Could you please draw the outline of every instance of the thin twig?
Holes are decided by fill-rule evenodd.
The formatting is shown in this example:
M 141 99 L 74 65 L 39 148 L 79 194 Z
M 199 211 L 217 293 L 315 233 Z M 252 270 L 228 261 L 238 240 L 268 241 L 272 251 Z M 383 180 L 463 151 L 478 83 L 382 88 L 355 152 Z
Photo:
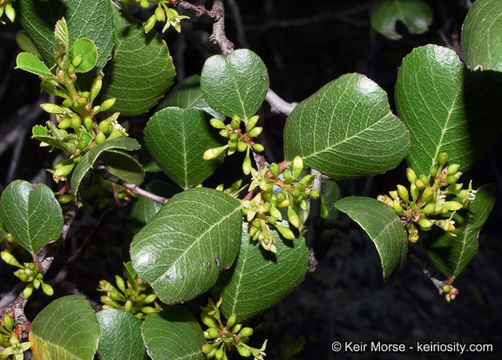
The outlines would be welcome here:
M 153 201 L 163 204 L 167 203 L 169 199 L 152 193 L 145 190 L 141 188 L 135 184 L 126 182 L 120 179 L 114 175 L 108 172 L 104 165 L 98 165 L 96 169 L 99 174 L 106 179 L 112 182 L 120 185 L 126 189 L 139 196 L 144 197 Z
M 320 199 L 310 201 L 309 225 L 309 229 L 306 238 L 306 244 L 308 248 L 309 254 L 309 272 L 315 272 L 318 264 L 318 262 L 315 256 L 314 248 L 314 241 L 316 237 L 317 230 L 315 225 L 318 221 L 320 217 Z M 321 180 L 319 176 L 320 172 L 314 169 L 311 169 L 311 175 L 314 175 L 315 177 L 314 183 L 312 189 L 318 190 L 320 194 L 322 184 Z
M 443 287 L 447 284 L 451 284 L 451 280 L 447 279 L 447 280 L 442 281 L 434 277 L 431 273 L 425 266 L 425 265 L 418 257 L 413 254 L 409 254 L 409 258 L 413 263 L 419 267 L 427 278 L 431 280 L 431 281 L 438 291 L 440 295 L 443 293 Z
M 269 89 L 266 96 L 265 100 L 269 103 L 272 112 L 277 113 L 282 113 L 286 115 L 287 116 L 289 116 L 297 105 L 296 101 L 293 103 L 289 103 L 285 101 L 280 97 L 271 89 Z

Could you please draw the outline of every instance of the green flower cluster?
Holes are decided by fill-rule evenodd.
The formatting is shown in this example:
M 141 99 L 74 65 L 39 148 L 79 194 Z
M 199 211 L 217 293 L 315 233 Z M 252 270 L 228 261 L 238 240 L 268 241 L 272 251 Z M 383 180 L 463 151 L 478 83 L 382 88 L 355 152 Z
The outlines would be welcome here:
M 255 142 L 255 138 L 260 135 L 264 128 L 256 126 L 259 119 L 259 115 L 256 115 L 247 120 L 242 121 L 240 117 L 234 114 L 230 123 L 231 124 L 225 124 L 222 120 L 215 118 L 211 119 L 210 122 L 211 126 L 220 130 L 219 134 L 223 137 L 228 139 L 227 145 L 209 149 L 204 152 L 203 157 L 206 160 L 215 159 L 226 150 L 228 149 L 227 155 L 233 155 L 236 151 L 241 152 L 246 152 L 246 155 L 242 165 L 242 169 L 245 175 L 250 175 L 252 167 L 250 156 L 251 147 L 255 152 L 261 152 L 265 149 L 263 145 Z M 241 128 L 241 123 L 244 123 L 245 129 L 244 134 Z
M 202 351 L 207 359 L 228 360 L 227 351 L 228 353 L 234 346 L 242 357 L 254 356 L 254 360 L 263 360 L 265 356 L 265 351 L 267 340 L 265 341 L 260 349 L 250 347 L 247 343 L 253 333 L 253 329 L 249 327 L 244 327 L 239 323 L 236 324 L 236 317 L 233 313 L 227 320 L 226 326 L 222 323 L 219 307 L 221 304 L 221 299 L 215 304 L 211 298 L 209 298 L 207 307 L 201 307 L 201 320 L 209 328 L 203 333 L 208 342 L 202 346 Z
M 15 9 L 12 5 L 12 3 L 16 0 L 0 0 L 0 17 L 1 19 L 4 13 L 8 19 L 12 22 L 14 22 L 16 15 Z M 0 23 L 5 24 L 5 22 L 0 20 Z
M 53 295 L 54 291 L 51 285 L 43 282 L 43 274 L 39 272 L 36 266 L 33 262 L 29 263 L 24 263 L 22 266 L 13 255 L 9 251 L 5 250 L 0 253 L 0 255 L 3 261 L 12 266 L 20 268 L 14 272 L 14 275 L 22 281 L 27 283 L 23 291 L 23 295 L 26 300 L 32 295 L 34 289 L 38 289 L 42 286 L 42 290 L 46 295 L 51 296 Z
M 424 231 L 430 230 L 434 225 L 454 236 L 455 224 L 453 217 L 457 211 L 467 208 L 475 198 L 476 190 L 472 190 L 472 180 L 466 189 L 458 182 L 462 174 L 459 170 L 460 164 L 453 164 L 447 165 L 448 159 L 448 153 L 439 153 L 437 163 L 431 167 L 428 175 L 422 174 L 418 176 L 410 167 L 405 171 L 410 184 L 409 191 L 404 185 L 397 185 L 397 189 L 389 192 L 389 196 L 380 194 L 377 199 L 392 207 L 397 214 L 402 218 L 408 232 L 410 242 L 415 243 L 419 240 L 418 228 Z
M 12 356 L 14 360 L 24 360 L 24 355 L 23 353 L 31 347 L 31 342 L 25 342 L 21 343 L 14 329 L 14 321 L 12 317 L 5 313 L 0 320 L 0 347 L 4 349 L 0 353 L 0 360 L 5 360 Z
M 120 1 L 126 5 L 137 5 L 139 4 L 142 8 L 147 9 L 150 7 L 150 3 L 156 3 L 157 5 L 153 15 L 149 18 L 147 20 L 144 25 L 144 29 L 145 33 L 150 32 L 156 24 L 158 22 L 166 22 L 161 32 L 164 32 L 171 27 L 175 29 L 179 34 L 181 31 L 181 21 L 185 19 L 189 19 L 189 16 L 181 15 L 174 9 L 169 7 L 169 5 L 175 2 L 172 0 L 122 0 Z
M 162 310 L 159 304 L 155 302 L 157 298 L 156 294 L 152 292 L 147 283 L 145 282 L 134 273 L 128 269 L 126 282 L 122 277 L 116 275 L 115 278 L 116 287 L 104 279 L 99 282 L 98 291 L 107 293 L 99 299 L 104 304 L 103 309 L 115 308 L 132 313 L 137 319 L 142 319 L 148 315 Z
M 297 156 L 293 161 L 290 169 L 281 169 L 279 164 L 273 163 L 259 171 L 252 169 L 251 171 L 253 178 L 249 188 L 250 193 L 258 189 L 258 193 L 250 200 L 245 199 L 241 201 L 242 210 L 249 224 L 249 234 L 251 239 L 259 241 L 264 249 L 276 253 L 275 238 L 269 230 L 267 224 L 272 225 L 285 239 L 294 239 L 295 235 L 290 227 L 280 223 L 283 219 L 283 212 L 279 209 L 288 209 L 284 215 L 292 226 L 301 231 L 308 216 L 310 204 L 308 198 L 318 199 L 319 191 L 312 188 L 316 176 L 308 174 L 299 179 L 304 166 L 301 157 Z

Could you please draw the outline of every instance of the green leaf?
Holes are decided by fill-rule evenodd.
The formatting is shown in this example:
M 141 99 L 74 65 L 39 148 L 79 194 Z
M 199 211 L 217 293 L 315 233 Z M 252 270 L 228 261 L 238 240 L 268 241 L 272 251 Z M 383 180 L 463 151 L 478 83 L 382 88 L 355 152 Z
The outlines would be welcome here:
M 99 345 L 98 352 L 100 360 L 140 360 L 146 358 L 146 351 L 143 342 L 141 330 L 141 322 L 131 314 L 117 309 L 107 309 L 97 313 L 96 316 L 100 326 L 101 335 Z
M 238 252 L 241 233 L 241 213 L 239 201 L 217 190 L 204 188 L 198 188 L 185 191 L 174 196 L 133 239 L 130 252 L 133 265 L 139 276 L 151 284 L 154 290 L 162 301 L 169 304 L 189 300 L 204 292 L 214 285 L 221 270 L 232 265 Z
M 125 137 L 126 136 L 106 141 L 94 147 L 85 154 L 75 168 L 72 174 L 71 181 L 71 192 L 74 197 L 76 197 L 82 181 L 87 173 L 93 168 L 94 164 L 100 155 L 107 150 L 116 149 L 120 149 L 130 151 L 139 149 L 141 147 L 135 138 Z
M 38 184 L 34 187 L 28 182 L 21 180 L 15 180 L 9 184 L 2 194 L 0 201 L 0 216 L 7 231 L 11 233 L 19 244 L 25 249 L 32 253 L 37 253 L 39 249 L 49 242 L 58 239 L 61 233 L 63 224 L 63 216 L 61 208 L 51 189 L 43 184 Z
M 200 81 L 202 93 L 210 106 L 217 111 L 229 117 L 231 117 L 236 114 L 242 118 L 247 119 L 254 115 L 262 104 L 269 87 L 269 78 L 266 66 L 258 55 L 252 51 L 247 49 L 234 50 L 227 58 L 221 55 L 216 55 L 207 59 L 203 67 Z
M 450 235 L 441 230 L 436 231 L 434 235 L 424 237 L 423 242 L 429 256 L 436 267 L 446 276 L 450 278 L 454 278 L 458 276 L 470 262 L 477 252 L 478 246 L 478 236 L 494 205 L 495 201 L 495 187 L 492 185 L 484 185 L 477 191 L 475 199 L 471 204 L 467 215 L 465 219 L 465 223 L 459 226 L 456 223 L 457 229 L 453 232 L 456 236 Z
M 327 215 L 326 220 L 335 220 L 338 216 L 338 211 L 335 206 L 336 201 L 338 201 L 340 197 L 340 189 L 337 183 L 333 181 L 322 182 L 321 194 L 323 198 L 321 201 L 326 205 Z
M 290 162 L 297 155 L 302 157 L 305 165 L 313 168 L 335 179 L 347 179 L 379 174 L 396 167 L 406 155 L 410 146 L 408 131 L 402 122 L 391 113 L 386 93 L 375 82 L 360 74 L 346 74 L 329 83 L 298 105 L 287 119 L 284 132 L 284 150 L 286 160 Z
M 502 18 L 500 15 L 502 12 L 502 3 L 498 0 L 484 0 L 475 2 L 469 11 L 463 25 L 461 35 L 461 44 L 464 60 L 471 69 L 478 70 L 489 70 L 502 71 L 502 40 L 500 36 L 502 32 Z
M 20 69 L 40 76 L 44 76 L 51 77 L 53 76 L 51 72 L 47 66 L 36 56 L 30 53 L 22 52 L 17 56 L 16 63 L 16 69 Z
M 427 4 L 420 0 L 385 0 L 376 7 L 371 16 L 371 23 L 373 28 L 379 33 L 392 40 L 399 40 L 402 36 L 396 32 L 395 26 L 398 21 L 402 22 L 407 28 L 410 33 L 415 34 L 421 34 L 426 32 L 433 19 L 433 13 L 431 9 Z
M 98 57 L 97 49 L 93 41 L 86 38 L 81 38 L 74 42 L 72 49 L 71 48 L 72 59 L 75 59 L 78 55 L 82 59 L 81 63 L 76 67 L 74 71 L 83 73 L 87 72 L 93 69 L 96 65 Z
M 54 27 L 57 21 L 65 16 L 68 26 L 70 39 L 70 45 L 78 39 L 84 37 L 93 41 L 98 50 L 98 55 L 97 66 L 101 67 L 110 55 L 113 47 L 113 29 L 111 19 L 112 15 L 111 2 L 108 0 L 92 0 L 94 1 L 80 0 L 38 1 L 26 0 L 19 0 L 19 15 L 22 26 L 35 43 L 46 62 L 52 66 L 54 63 L 54 52 L 55 46 Z
M 50 135 L 49 131 L 45 126 L 37 125 L 32 128 L 32 137 L 39 141 L 44 143 L 52 147 L 57 148 L 66 152 L 70 154 L 74 152 L 74 148 L 73 148 L 56 135 Z
M 207 116 L 203 111 L 193 108 L 184 109 L 173 107 L 168 107 L 156 113 L 148 122 L 144 130 L 146 146 L 156 162 L 168 176 L 180 186 L 185 189 L 204 180 L 212 174 L 220 163 L 223 157 L 208 161 L 203 159 L 203 154 L 207 149 L 217 147 L 222 145 L 211 127 Z
M 179 107 L 184 109 L 189 108 L 196 108 L 203 111 L 216 118 L 224 120 L 225 116 L 212 109 L 204 98 L 200 86 L 200 75 L 194 75 L 184 79 L 172 89 L 158 106 L 156 110 L 160 110 L 166 107 Z
M 459 163 L 462 170 L 470 167 L 476 159 L 484 156 L 497 139 L 501 129 L 502 106 L 497 96 L 502 92 L 502 76 L 498 73 L 471 73 L 465 70 L 456 53 L 450 49 L 434 45 L 428 45 L 415 49 L 405 57 L 399 70 L 395 93 L 397 110 L 400 117 L 410 129 L 412 146 L 407 158 L 408 163 L 417 173 L 428 174 L 430 167 L 435 164 L 440 153 L 445 152 L 449 153 L 450 163 Z
M 406 258 L 408 247 L 408 241 L 406 232 L 399 218 L 394 211 L 390 207 L 375 199 L 365 197 L 353 196 L 339 200 L 335 205 L 339 210 L 345 213 L 352 219 L 359 224 L 372 240 L 380 257 L 383 271 L 383 277 L 385 281 L 403 268 Z
M 144 342 L 149 356 L 154 360 L 206 360 L 201 350 L 203 345 L 206 341 L 199 323 L 189 311 L 180 305 L 167 307 L 163 312 L 150 315 L 144 321 L 142 330 Z
M 32 345 L 31 349 L 35 360 L 41 360 L 52 359 L 57 360 L 61 359 L 72 360 L 92 360 L 97 349 L 100 335 L 99 326 L 94 311 L 87 300 L 81 296 L 66 296 L 55 300 L 43 309 L 35 318 L 31 325 L 30 340 Z
M 239 255 L 231 270 L 223 273 L 212 290 L 218 300 L 222 296 L 221 309 L 227 318 L 234 314 L 239 322 L 260 313 L 275 304 L 296 288 L 303 280 L 308 269 L 309 261 L 308 249 L 302 236 L 297 237 L 293 240 L 283 240 L 277 231 L 270 229 L 276 240 L 277 256 L 263 250 L 258 242 L 252 242 L 249 238 L 247 223 L 243 222 L 243 227 Z
M 132 183 L 139 185 L 143 182 L 145 175 L 142 165 L 133 157 L 128 154 L 121 151 L 113 150 L 109 150 L 102 153 L 100 159 L 104 161 L 107 169 L 110 173 L 127 182 Z
M 104 98 L 116 98 L 115 104 L 110 111 L 117 111 L 127 116 L 131 116 L 143 114 L 153 107 L 163 96 L 165 92 L 173 83 L 175 75 L 175 69 L 167 45 L 157 33 L 152 31 L 145 35 L 142 23 L 132 19 L 120 11 L 117 7 L 113 5 L 113 25 L 115 29 L 114 43 L 115 47 L 111 67 L 105 79 Z
M 24 51 L 32 54 L 36 56 L 41 59 L 42 57 L 35 45 L 24 30 L 18 30 L 16 34 L 16 41 L 19 47 Z

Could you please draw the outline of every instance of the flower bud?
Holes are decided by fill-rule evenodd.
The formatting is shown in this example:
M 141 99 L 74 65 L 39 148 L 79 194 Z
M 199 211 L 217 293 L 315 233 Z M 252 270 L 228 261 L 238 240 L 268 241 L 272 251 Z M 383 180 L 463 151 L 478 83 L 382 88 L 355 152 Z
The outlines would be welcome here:
M 84 118 L 84 125 L 88 131 L 91 131 L 93 122 L 92 118 L 88 115 L 87 114 Z
M 252 328 L 250 327 L 245 327 L 240 331 L 239 335 L 241 335 L 243 337 L 248 337 L 252 336 L 253 332 L 254 332 Z
M 145 22 L 144 27 L 144 32 L 147 33 L 151 31 L 154 27 L 157 21 L 154 14 Z
M 203 157 L 204 160 L 211 160 L 216 158 L 222 153 L 230 146 L 227 145 L 219 147 L 209 149 L 204 152 Z
M 82 57 L 79 55 L 76 56 L 76 57 L 72 59 L 72 64 L 74 68 L 78 67 L 81 63 L 82 61 Z
M 312 189 L 310 192 L 310 197 L 315 200 L 317 200 L 319 198 L 320 194 L 318 190 L 316 189 Z
M 211 126 L 217 129 L 226 129 L 226 125 L 225 124 L 222 120 L 216 118 L 212 118 L 210 121 Z
M 72 120 L 69 118 L 65 118 L 58 124 L 58 128 L 62 129 L 66 129 L 70 127 L 72 123 Z
M 258 136 L 262 133 L 263 129 L 263 127 L 254 127 L 253 129 L 249 131 L 248 135 L 253 138 Z
M 430 220 L 426 218 L 421 218 L 418 222 L 418 224 L 422 230 L 426 231 L 429 230 L 433 226 L 433 222 Z
M 9 251 L 5 250 L 1 252 L 0 255 L 3 261 L 12 266 L 17 266 L 15 267 L 23 268 L 22 266 L 17 260 Z
M 412 233 L 410 234 L 409 234 L 408 238 L 409 242 L 414 243 L 415 243 L 419 240 L 419 236 L 418 233 Z
M 224 346 L 221 346 L 216 352 L 215 356 L 216 360 L 222 360 L 225 353 L 224 350 Z
M 410 184 L 415 182 L 417 179 L 417 178 L 416 174 L 412 168 L 407 168 L 406 170 L 406 174 L 407 178 L 410 183 Z
M 274 224 L 274 225 L 277 230 L 283 237 L 287 239 L 292 240 L 295 238 L 293 231 L 287 227 L 282 225 Z
M 438 157 L 439 166 L 442 167 L 447 163 L 449 157 L 447 153 L 445 152 L 443 152 L 439 154 Z
M 453 175 L 457 173 L 460 167 L 460 165 L 458 164 L 452 164 L 448 166 L 447 171 L 447 175 Z
M 463 208 L 463 205 L 460 203 L 456 201 L 446 201 L 444 205 L 445 208 L 451 211 L 455 211 L 459 210 Z
M 405 216 L 405 214 L 404 210 L 398 200 L 394 200 L 393 203 L 393 207 L 395 212 L 400 216 Z
M 41 281 L 40 280 L 35 278 L 36 279 L 32 280 L 33 286 L 35 289 L 39 289 L 40 285 L 41 285 Z
M 248 121 L 246 127 L 247 132 L 251 131 L 256 125 L 259 119 L 259 116 L 257 115 L 253 115 Z
M 271 206 L 269 211 L 272 216 L 279 220 L 282 220 L 282 215 L 280 211 L 278 210 L 276 206 Z
M 231 332 L 235 334 L 239 332 L 241 330 L 242 326 L 242 324 L 238 323 L 240 324 L 236 324 L 232 327 Z
M 33 286 L 30 282 L 29 284 L 27 284 L 23 291 L 23 295 L 25 299 L 29 299 L 33 292 Z
M 39 106 L 43 109 L 43 110 L 49 113 L 56 114 L 60 114 L 65 112 L 65 110 L 63 107 L 50 103 L 44 103 Z
M 421 191 L 422 190 L 424 189 L 426 185 L 425 184 L 422 180 L 418 179 L 415 181 L 415 185 L 417 189 Z
M 215 345 L 211 344 L 205 343 L 207 344 L 203 344 L 202 348 L 202 352 L 206 355 L 209 354 L 210 351 L 213 350 L 214 346 Z
M 132 299 L 127 299 L 126 303 L 125 301 L 124 310 L 126 312 L 131 312 L 133 305 L 132 301 L 130 300 Z
M 426 215 L 430 215 L 435 213 L 435 204 L 433 203 L 429 203 L 422 209 L 421 213 Z
M 141 312 L 142 312 L 148 315 L 148 314 L 152 314 L 157 312 L 158 311 L 154 308 L 149 306 L 145 306 L 141 308 Z
M 253 145 L 253 149 L 257 152 L 259 153 L 264 151 L 264 146 L 261 144 L 257 143 Z
M 54 176 L 57 177 L 63 177 L 69 175 L 73 169 L 75 165 L 74 163 L 66 165 L 65 165 L 59 168 L 54 171 Z
M 155 17 L 157 21 L 161 22 L 165 20 L 165 13 L 161 7 L 162 6 L 158 5 L 154 13 Z
M 410 186 L 410 192 L 412 199 L 414 202 L 418 199 L 419 195 L 419 191 L 415 183 L 412 183 Z
M 462 174 L 462 172 L 458 172 L 453 175 L 448 175 L 446 180 L 448 184 L 455 184 L 460 178 Z
M 225 138 L 229 138 L 230 135 L 227 129 L 222 129 L 219 133 L 219 135 Z
M 12 3 L 7 3 L 5 6 L 5 14 L 10 21 L 13 22 L 14 22 L 16 15 L 16 14 L 15 10 L 11 4 Z
M 102 87 L 102 78 L 100 75 L 93 80 L 91 87 L 90 98 L 91 103 L 94 100 L 100 92 Z
M 150 4 L 149 5 L 149 1 L 147 0 L 141 0 L 140 2 L 140 6 L 146 9 L 148 9 Z
M 207 329 L 205 333 L 206 333 L 205 336 L 207 339 L 211 339 L 218 338 L 220 336 L 219 332 L 216 328 L 212 327 L 211 327 Z M 206 335 L 207 333 L 207 337 Z
M 407 188 L 402 185 L 398 184 L 397 187 L 397 191 L 399 196 L 405 203 L 409 203 L 409 194 Z
M 248 149 L 245 158 L 242 164 L 242 169 L 244 174 L 247 175 L 251 172 L 252 166 L 249 154 L 249 147 Z
M 235 314 L 233 314 L 227 319 L 227 323 L 226 325 L 227 329 L 231 329 L 234 325 L 236 322 L 237 318 Z
M 238 115 L 234 115 L 232 118 L 231 122 L 230 124 L 232 129 L 235 130 L 240 128 L 240 124 L 241 120 L 239 116 Z
M 277 163 L 273 163 L 269 165 L 269 170 L 274 177 L 278 177 L 280 172 L 280 168 L 278 164 Z
M 290 206 L 289 208 L 288 206 L 288 219 L 289 221 L 294 227 L 299 228 L 301 224 L 300 225 L 300 220 L 295 210 Z
M 301 157 L 299 156 L 295 156 L 292 163 L 293 177 L 295 179 L 299 177 L 303 168 L 303 161 Z
M 431 166 L 429 170 L 429 172 L 432 177 L 436 177 L 437 175 L 438 170 L 437 166 Z
M 82 122 L 80 116 L 76 115 L 75 115 L 71 117 L 71 127 L 75 130 L 76 130 L 81 126 Z
M 287 168 L 284 172 L 283 170 L 283 175 L 284 179 L 288 184 L 293 182 L 294 180 L 293 176 L 289 170 Z
M 98 133 L 95 140 L 96 142 L 96 144 L 100 144 L 106 141 L 106 137 L 105 135 L 102 131 L 98 131 Z
M 390 191 L 389 194 L 393 200 L 396 200 L 398 197 L 398 192 L 394 190 L 395 191 Z
M 202 315 L 201 313 L 201 319 L 204 324 L 208 327 L 211 328 L 216 328 L 217 326 L 217 324 L 213 317 L 203 313 Z
M 238 141 L 237 146 L 237 150 L 240 152 L 245 152 L 248 147 L 248 146 L 245 142 L 241 141 Z
M 430 201 L 433 198 L 434 192 L 431 187 L 426 187 L 423 192 L 421 197 L 422 203 L 426 203 Z
M 244 345 L 240 343 L 239 342 L 236 346 L 238 353 L 243 357 L 250 357 L 251 355 L 251 351 Z
M 46 283 L 42 283 L 42 291 L 48 296 L 52 296 L 54 294 L 54 290 L 53 290 L 52 286 Z
M 109 110 L 115 104 L 116 100 L 116 98 L 110 98 L 106 100 L 99 106 L 99 112 L 101 112 Z
M 8 315 L 4 313 L 2 320 L 4 328 L 11 332 L 14 326 L 14 322 L 13 318 L 12 318 Z
M 106 135 L 110 134 L 113 129 L 113 125 L 109 122 L 111 121 L 104 119 L 106 120 L 102 120 L 98 125 L 98 130 L 102 132 L 102 133 Z

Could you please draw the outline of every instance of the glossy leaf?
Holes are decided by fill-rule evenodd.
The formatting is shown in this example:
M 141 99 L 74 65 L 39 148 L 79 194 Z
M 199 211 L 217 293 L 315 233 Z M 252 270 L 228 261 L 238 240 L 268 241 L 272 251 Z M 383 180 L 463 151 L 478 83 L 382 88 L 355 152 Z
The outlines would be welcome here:
M 469 168 L 476 158 L 483 157 L 496 140 L 501 129 L 502 106 L 497 97 L 502 91 L 502 75 L 495 73 L 471 73 L 465 70 L 454 50 L 434 45 L 428 45 L 415 49 L 405 57 L 399 70 L 395 93 L 398 113 L 410 130 L 412 146 L 407 158 L 409 165 L 418 173 L 428 174 L 429 168 L 436 163 L 439 153 L 448 152 L 451 163 L 461 164 L 461 169 Z
M 63 224 L 63 216 L 61 208 L 51 189 L 43 184 L 38 184 L 34 187 L 26 181 L 21 180 L 17 180 L 12 182 L 5 188 L 0 199 L 0 217 L 7 231 L 12 233 L 17 242 L 25 249 L 32 253 L 36 253 L 43 246 L 49 242 L 58 239 L 61 233 Z
M 238 322 L 251 317 L 261 312 L 275 304 L 296 288 L 303 280 L 308 269 L 309 257 L 304 238 L 300 236 L 292 240 L 284 240 L 277 231 L 270 229 L 276 240 L 277 256 L 263 250 L 258 242 L 251 241 L 248 234 L 247 223 L 243 223 L 243 228 L 241 240 L 241 246 L 238 257 L 231 270 L 223 272 L 212 291 L 217 299 L 222 298 L 221 309 L 226 318 L 235 313 Z
M 97 349 L 100 335 L 99 326 L 94 311 L 87 300 L 81 296 L 66 296 L 55 300 L 48 305 L 36 316 L 31 325 L 30 340 L 32 347 L 33 355 L 35 360 L 59 359 L 74 360 L 92 360 Z
M 391 113 L 386 93 L 374 82 L 361 74 L 346 74 L 329 83 L 298 105 L 287 119 L 284 132 L 284 149 L 286 161 L 292 161 L 297 154 L 302 157 L 305 165 L 313 168 L 335 179 L 346 179 L 379 174 L 396 167 L 407 154 L 409 147 L 409 134 L 403 123 Z
M 148 122 L 144 131 L 147 148 L 156 162 L 168 176 L 183 188 L 198 184 L 212 174 L 220 163 L 223 156 L 213 160 L 204 160 L 202 156 L 207 149 L 223 145 L 219 141 L 218 136 L 210 126 L 208 116 L 201 110 L 190 108 L 184 109 L 173 107 L 168 107 L 156 113 Z
M 143 168 L 139 162 L 133 157 L 128 154 L 121 151 L 113 150 L 109 150 L 102 153 L 100 157 L 104 162 L 107 169 L 110 173 L 127 182 L 132 183 L 139 185 L 143 182 L 145 175 Z
M 86 38 L 81 38 L 74 42 L 72 49 L 71 48 L 72 59 L 76 59 L 78 55 L 82 59 L 79 65 L 75 67 L 75 71 L 83 73 L 87 72 L 93 69 L 96 65 L 98 57 L 97 49 L 93 41 Z
M 450 235 L 441 230 L 436 231 L 430 236 L 424 237 L 424 244 L 428 254 L 435 266 L 445 275 L 450 278 L 454 278 L 458 276 L 470 262 L 477 252 L 478 246 L 478 236 L 494 205 L 495 201 L 495 187 L 492 185 L 485 185 L 477 191 L 475 199 L 470 206 L 468 213 L 465 219 L 465 223 L 461 225 L 456 224 L 457 229 L 453 232 L 456 236 Z
M 502 18 L 500 15 L 502 12 L 502 3 L 498 0 L 477 0 L 473 5 L 469 11 L 462 27 L 461 40 L 461 44 L 465 62 L 469 66 L 471 70 L 491 70 L 502 71 L 502 40 L 500 35 L 502 32 Z
M 139 143 L 134 138 L 126 137 L 126 136 L 106 141 L 94 147 L 85 154 L 75 168 L 72 174 L 71 181 L 71 191 L 73 196 L 76 197 L 81 183 L 87 173 L 93 168 L 94 164 L 100 155 L 105 151 L 113 149 L 118 149 L 130 151 L 139 149 L 140 147 Z
M 238 252 L 241 233 L 241 213 L 239 201 L 217 190 L 202 188 L 197 188 L 180 193 L 174 196 L 134 238 L 131 247 L 131 257 L 134 268 L 141 277 L 150 283 L 161 300 L 167 304 L 189 300 L 204 292 L 214 285 L 221 270 L 232 265 Z
M 114 44 L 115 44 L 113 56 L 111 63 L 111 70 L 106 78 L 106 87 L 104 91 L 104 98 L 116 98 L 115 104 L 110 111 L 120 111 L 122 115 L 131 116 L 142 114 L 151 109 L 163 96 L 165 92 L 173 83 L 175 75 L 175 69 L 167 45 L 157 33 L 152 31 L 145 35 L 142 23 L 132 19 L 120 11 L 117 7 L 113 5 L 113 24 L 115 31 Z
M 358 223 L 368 235 L 375 245 L 380 258 L 383 271 L 383 277 L 385 280 L 389 278 L 404 267 L 404 263 L 406 259 L 408 247 L 408 241 L 406 232 L 399 218 L 394 211 L 390 207 L 375 199 L 365 197 L 353 196 L 339 200 L 335 205 L 339 210 L 345 213 L 352 219 Z
M 141 330 L 141 322 L 131 314 L 117 309 L 108 309 L 96 313 L 97 321 L 99 322 L 101 334 L 98 351 L 99 358 L 102 360 L 143 360 L 146 356 L 146 351 L 143 342 Z
M 48 67 L 36 56 L 30 53 L 26 52 L 22 52 L 17 56 L 16 63 L 16 69 L 21 69 L 28 72 L 41 76 L 46 76 L 51 78 L 52 74 Z
M 266 66 L 258 55 L 252 51 L 247 49 L 241 49 L 233 51 L 227 58 L 221 55 L 213 56 L 206 60 L 202 70 L 201 79 L 201 89 L 204 96 L 210 106 L 217 111 L 231 118 L 235 113 L 242 118 L 249 118 L 257 112 L 264 100 L 269 87 L 269 78 Z
M 424 2 L 420 0 L 384 0 L 376 7 L 371 16 L 371 23 L 373 28 L 379 33 L 392 40 L 399 40 L 402 36 L 396 32 L 396 23 L 399 21 L 405 25 L 410 33 L 415 34 L 421 34 L 426 32 L 433 19 L 433 13 L 431 8 Z
M 113 28 L 110 20 L 112 16 L 111 3 L 109 0 L 75 0 L 43 1 L 19 0 L 19 15 L 22 26 L 35 43 L 47 64 L 54 65 L 54 50 L 55 46 L 54 27 L 57 21 L 63 17 L 67 20 L 70 40 L 70 45 L 74 43 L 77 39 L 84 37 L 93 41 L 98 50 L 97 67 L 102 66 L 111 53 L 113 45 Z
M 200 75 L 193 75 L 187 78 L 186 78 L 179 83 L 172 89 L 158 106 L 156 110 L 160 110 L 166 107 L 178 107 L 183 109 L 190 108 L 195 108 L 204 111 L 213 117 L 224 120 L 225 116 L 212 109 L 204 98 L 200 86 Z
M 202 329 L 196 319 L 188 310 L 181 306 L 168 306 L 163 312 L 150 315 L 144 321 L 142 330 L 144 342 L 148 353 L 152 360 L 206 360 L 201 350 L 203 344 L 207 342 L 204 337 Z

